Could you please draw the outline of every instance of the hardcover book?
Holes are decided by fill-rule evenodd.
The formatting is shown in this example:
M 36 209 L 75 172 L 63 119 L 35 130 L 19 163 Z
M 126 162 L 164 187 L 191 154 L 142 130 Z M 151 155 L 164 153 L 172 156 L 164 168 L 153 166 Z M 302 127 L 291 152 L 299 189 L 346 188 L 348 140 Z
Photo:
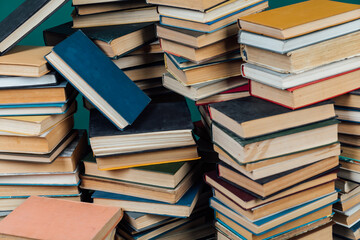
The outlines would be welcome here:
M 118 128 L 122 129 L 129 125 L 131 125 L 144 109 L 151 100 L 107 57 L 96 46 L 84 33 L 79 30 L 75 33 L 56 46 L 51 53 L 45 57 L 54 67 L 58 71 L 71 83 L 97 108 Z M 115 96 L 113 90 L 115 89 L 117 90 Z

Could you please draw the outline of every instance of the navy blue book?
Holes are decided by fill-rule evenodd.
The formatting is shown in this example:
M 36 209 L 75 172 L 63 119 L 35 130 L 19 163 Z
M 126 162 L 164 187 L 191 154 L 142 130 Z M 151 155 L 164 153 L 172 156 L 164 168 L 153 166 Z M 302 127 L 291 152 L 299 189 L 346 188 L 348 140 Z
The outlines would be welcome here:
M 156 40 L 155 22 L 147 22 L 145 23 L 139 23 L 110 26 L 94 27 L 86 28 L 82 29 L 83 33 L 88 37 L 108 56 L 113 58 L 117 58 L 137 49 Z M 62 24 L 46 30 L 43 33 L 45 44 L 48 46 L 55 46 L 78 30 L 77 28 L 72 28 L 73 22 L 68 22 L 63 24 Z
M 0 55 L 2 55 L 8 51 L 33 30 L 50 16 L 59 8 L 69 0 L 26 0 L 18 7 L 12 12 L 2 21 L 0 23 Z
M 152 200 L 141 198 L 125 195 L 106 192 L 99 191 L 95 191 L 92 196 L 95 204 L 110 204 L 121 208 L 126 211 L 154 214 L 157 215 L 163 215 L 182 218 L 190 216 L 195 206 L 199 196 L 202 187 L 202 183 L 197 183 L 190 188 L 177 203 L 173 204 Z
M 123 129 L 127 126 L 132 124 L 135 120 L 150 102 L 150 98 L 138 88 L 134 82 L 129 78 L 80 30 L 75 33 L 53 48 L 52 52 L 45 56 L 46 60 L 61 74 L 90 102 L 103 114 L 119 129 Z

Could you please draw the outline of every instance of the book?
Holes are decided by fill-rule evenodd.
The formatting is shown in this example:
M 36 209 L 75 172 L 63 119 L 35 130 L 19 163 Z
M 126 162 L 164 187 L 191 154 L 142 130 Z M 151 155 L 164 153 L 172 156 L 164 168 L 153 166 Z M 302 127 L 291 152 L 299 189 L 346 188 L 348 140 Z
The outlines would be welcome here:
M 55 237 L 71 239 L 80 237 L 84 239 L 94 238 L 103 239 L 112 231 L 121 219 L 123 214 L 121 209 L 117 207 L 103 206 L 88 203 L 67 201 L 41 197 L 31 196 L 20 206 L 6 217 L 0 224 L 0 234 L 4 237 L 33 238 L 51 238 Z M 86 224 L 84 221 L 79 221 L 79 219 L 86 220 Z M 95 218 L 92 216 L 100 216 Z M 61 228 L 58 227 L 61 224 Z
M 338 224 L 335 224 L 333 227 L 334 236 L 337 237 L 339 238 L 337 239 L 358 239 L 360 236 L 360 224 L 357 224 L 353 227 L 349 228 L 349 227 Z
M 278 72 L 289 73 L 300 73 L 327 64 L 353 57 L 358 56 L 358 54 L 360 47 L 355 43 L 359 41 L 360 37 L 360 31 L 355 32 L 335 38 L 295 50 L 292 51 L 285 54 L 281 54 L 245 45 L 243 45 L 241 51 L 244 61 L 264 67 Z M 326 49 L 332 49 L 332 50 L 325 53 Z
M 355 135 L 344 134 L 340 134 L 339 132 L 339 140 L 342 144 L 343 143 L 355 146 L 360 146 L 360 137 Z
M 56 46 L 50 54 L 44 57 L 77 89 L 113 123 L 120 129 L 124 128 L 128 125 L 132 124 L 134 121 L 147 105 L 150 100 L 122 71 L 89 40 L 84 33 L 79 30 Z M 111 90 L 117 88 L 117 94 L 124 96 L 121 98 L 116 98 Z M 98 82 L 100 76 L 107 81 Z M 83 64 L 79 65 L 80 61 Z
M 26 201 L 30 196 L 19 196 L 12 197 L 6 196 L 8 197 L 0 197 L 0 211 L 10 211 L 14 210 Z M 57 199 L 66 200 L 70 201 L 79 202 L 81 201 L 80 196 L 80 194 L 72 194 L 70 195 L 45 195 L 42 197 L 47 197 Z
M 270 134 L 248 139 L 244 139 L 226 128 L 214 122 L 212 125 L 212 134 L 214 143 L 229 155 L 241 163 L 247 163 L 269 158 L 277 157 L 304 150 L 331 144 L 337 141 L 337 127 L 338 121 L 333 119 L 332 119 L 310 124 Z M 253 149 L 257 149 L 254 153 Z
M 334 98 L 335 105 L 340 107 L 351 108 L 360 108 L 360 90 L 358 89 L 343 95 Z
M 78 169 L 72 172 L 44 173 L 39 173 L 15 174 L 10 174 L 6 173 L 0 175 L 0 186 L 16 185 L 29 185 L 27 186 L 36 185 L 41 185 L 64 186 L 78 186 L 80 181 L 78 173 Z
M 259 179 L 283 172 L 287 171 L 294 168 L 302 166 L 330 157 L 340 155 L 340 143 L 332 144 L 291 154 L 279 157 L 272 158 L 265 160 L 244 164 L 239 163 L 234 159 L 219 148 L 216 147 L 215 150 L 219 155 L 219 159 L 243 174 L 250 178 L 255 180 Z
M 44 133 L 57 124 L 64 120 L 71 115 L 76 111 L 76 104 L 72 104 L 66 112 L 62 114 L 51 115 L 25 116 L 8 116 L 0 117 L 0 131 L 5 132 L 23 135 L 28 135 L 39 136 Z
M 7 76 L 1 75 L 0 78 L 0 88 L 3 89 L 14 89 L 19 88 L 47 86 L 53 86 L 57 84 L 58 82 L 58 76 L 55 72 L 51 72 L 47 74 L 37 78 L 35 77 L 31 77 L 11 76 Z
M 228 90 L 205 98 L 200 100 L 197 100 L 195 103 L 196 106 L 201 107 L 199 106 L 204 106 L 213 103 L 227 101 L 236 99 L 250 96 L 249 89 L 249 84 L 245 84 L 245 85 L 231 89 Z
M 88 4 L 76 5 L 75 6 L 76 13 L 79 15 L 85 15 L 109 12 L 122 10 L 131 9 L 148 6 L 146 2 L 142 0 L 139 0 L 135 1 L 118 1 Z
M 241 0 L 237 0 L 235 1 L 228 1 L 213 8 L 201 12 L 194 10 L 164 6 L 158 6 L 158 11 L 161 16 L 166 16 L 168 17 L 184 19 L 189 21 L 205 23 L 213 21 L 217 19 L 231 14 L 232 15 L 243 11 L 254 4 L 258 4 L 262 0 L 251 0 L 245 2 Z
M 174 218 L 166 216 L 149 214 L 145 213 L 132 212 L 126 211 L 123 218 L 127 225 L 128 225 L 132 228 L 137 231 L 142 231 L 153 228 L 154 227 L 162 225 L 162 224 L 171 222 L 175 220 Z
M 280 54 L 284 54 L 291 51 L 314 44 L 334 38 L 348 34 L 356 31 L 360 23 L 359 19 L 348 22 L 334 26 L 326 28 L 320 31 L 313 32 L 300 36 L 284 40 L 282 40 L 255 33 L 244 31 L 240 31 L 238 37 L 238 43 L 264 49 L 275 52 Z
M 119 2 L 128 1 L 126 0 L 73 0 L 73 5 L 78 5 L 95 4 L 101 3 L 114 2 Z
M 354 122 L 352 122 L 342 121 L 339 125 L 339 127 L 338 132 L 344 134 L 360 135 L 360 127 L 358 123 Z
M 231 209 L 224 205 L 220 202 L 213 198 L 211 198 L 210 206 L 218 213 L 225 216 L 226 218 L 231 219 L 237 224 L 246 229 L 255 235 L 259 235 L 264 234 L 280 226 L 304 216 L 327 207 L 331 205 L 337 201 L 337 193 L 333 192 L 332 194 L 326 195 L 312 201 L 307 204 L 300 205 L 294 210 L 290 211 L 286 211 L 283 215 L 277 216 L 273 216 L 269 217 L 269 219 L 252 222 L 235 212 Z
M 161 38 L 176 42 L 180 42 L 181 43 L 192 47 L 199 48 L 209 45 L 227 38 L 237 34 L 238 28 L 236 24 L 232 24 L 216 31 L 211 33 L 207 33 L 189 30 L 181 28 L 172 27 L 164 25 L 157 25 L 156 32 L 157 30 L 157 37 Z
M 44 57 L 47 54 L 51 51 L 52 47 L 38 46 L 15 46 L 5 55 L 0 57 L 0 75 L 12 76 L 35 77 L 40 77 L 50 72 L 48 65 Z
M 241 68 L 241 72 L 243 76 L 249 79 L 280 89 L 286 89 L 295 87 L 299 86 L 319 80 L 327 78 L 341 74 L 352 70 L 357 69 L 360 63 L 360 57 L 354 57 L 338 61 L 321 66 L 304 72 L 298 73 L 282 73 L 253 64 L 247 63 L 242 64 Z
M 233 51 L 238 49 L 238 43 L 237 45 L 234 36 L 226 39 L 204 47 L 200 48 L 195 48 L 191 47 L 178 43 L 166 40 L 167 39 L 160 39 L 160 43 L 163 50 L 165 52 L 185 58 L 193 62 L 198 63 L 208 61 L 214 58 Z
M 299 235 L 295 238 L 293 239 L 298 240 L 304 240 L 309 238 L 312 239 L 322 239 L 324 240 L 333 238 L 333 223 L 332 222 L 325 225 L 315 229 L 309 230 L 311 231 L 304 232 Z
M 101 177 L 115 179 L 117 180 L 135 183 L 144 184 L 169 188 L 175 188 L 190 171 L 193 165 L 195 165 L 190 162 L 180 162 L 163 164 L 146 166 L 118 170 L 106 171 L 102 171 L 98 169 L 95 159 L 94 160 L 90 153 L 83 161 L 85 168 L 85 175 Z
M 239 24 L 243 30 L 257 33 L 280 39 L 286 39 L 302 35 L 354 20 L 358 18 L 359 12 L 360 10 L 358 5 L 331 1 L 306 1 L 278 8 L 248 16 L 241 17 L 239 20 Z
M 277 174 L 267 177 L 261 179 L 253 180 L 247 177 L 229 166 L 222 163 L 218 165 L 219 176 L 241 188 L 246 189 L 250 193 L 263 198 L 270 196 L 282 190 L 289 188 L 294 185 L 313 177 L 317 177 L 324 172 L 332 170 L 337 167 L 339 163 L 338 156 L 334 156 L 323 160 L 300 167 L 292 169 L 282 173 Z
M 209 9 L 218 5 L 219 4 L 224 2 L 228 0 L 222 0 L 202 1 L 186 1 L 170 0 L 172 1 L 166 0 L 167 1 L 161 0 L 147 0 L 147 3 L 157 5 L 163 5 L 177 7 L 191 9 L 200 11 L 204 11 L 207 9 Z
M 344 225 L 352 226 L 359 220 L 360 210 L 360 205 L 358 204 L 356 204 L 356 205 L 349 209 L 345 211 L 341 211 L 336 209 L 334 209 L 335 213 L 334 216 L 334 220 L 336 223 L 340 223 Z
M 156 39 L 155 30 L 155 24 L 151 22 L 147 23 L 139 23 L 110 26 L 94 27 L 81 29 L 85 35 L 91 39 L 106 55 L 112 58 L 118 58 L 127 54 L 132 51 L 149 43 L 154 41 Z M 45 43 L 49 46 L 54 46 L 56 45 L 77 31 L 78 29 L 72 27 L 72 22 L 69 22 L 44 30 L 43 33 Z M 132 41 L 127 40 L 131 37 Z
M 113 59 L 112 61 L 121 69 L 123 69 L 135 67 L 154 63 L 163 62 L 164 58 L 163 54 L 139 54 L 135 55 L 127 55 L 117 59 Z
M 73 28 L 84 28 L 93 27 L 106 26 L 126 24 L 140 23 L 149 22 L 154 22 L 159 21 L 159 16 L 157 12 L 155 7 L 148 6 L 146 7 L 119 11 L 100 13 L 80 16 L 80 15 L 72 15 L 73 21 Z
M 284 90 L 279 89 L 254 81 L 250 81 L 251 89 L 251 95 L 267 100 L 292 109 L 296 109 L 329 99 L 349 92 L 359 88 L 360 84 L 355 81 L 360 75 L 360 68 L 353 70 L 313 82 Z M 322 94 L 317 94 L 320 90 Z
M 30 0 L 22 2 L 19 6 L 0 22 L 0 37 L 0 55 L 2 55 L 13 48 L 16 44 L 44 21 L 50 16 L 57 10 L 67 2 L 67 0 Z
M 26 136 L 7 134 L 2 133 L 0 136 L 0 151 L 10 153 L 10 152 L 17 153 L 30 153 L 45 154 L 51 152 L 68 134 L 72 130 L 74 122 L 73 116 L 69 116 L 63 121 L 59 123 L 40 136 Z
M 177 186 L 173 188 L 169 188 L 160 186 L 153 186 L 148 184 L 136 183 L 109 178 L 90 176 L 84 175 L 80 177 L 82 181 L 80 187 L 84 189 L 94 190 L 120 194 L 136 197 L 139 197 L 173 204 L 179 201 L 179 200 L 188 190 L 198 178 L 199 167 L 196 167 L 189 172 L 186 176 Z
M 216 194 L 220 193 L 221 194 L 226 195 L 226 197 L 234 202 L 246 210 L 256 209 L 257 207 L 264 206 L 274 203 L 276 201 L 285 201 L 283 199 L 291 199 L 294 194 L 297 194 L 315 187 L 335 181 L 338 177 L 335 171 L 324 174 L 320 176 L 301 183 L 264 199 L 256 197 L 243 189 L 238 187 L 219 177 L 217 173 L 214 171 L 205 174 L 205 182 L 211 186 Z
M 41 173 L 71 172 L 75 171 L 81 158 L 87 153 L 89 149 L 87 143 L 87 136 L 84 131 L 80 131 L 77 135 L 71 142 L 60 154 L 52 163 L 48 164 L 43 164 L 28 162 L 20 161 L 16 161 L 1 160 L 0 162 L 2 166 L 0 174 L 16 174 Z
M 188 108 L 185 101 L 161 103 L 154 103 L 149 105 L 137 121 L 125 131 L 120 131 L 113 126 L 104 116 L 97 111 L 92 110 L 90 114 L 90 125 L 89 127 L 90 143 L 95 156 L 103 156 L 128 153 L 142 152 L 147 151 L 189 146 L 196 145 L 192 136 L 192 130 L 193 126 Z
M 336 107 L 335 111 L 338 116 L 338 118 L 346 123 L 348 122 L 358 124 L 360 121 L 360 117 L 359 119 L 360 112 L 358 108 L 346 108 Z
M 227 128 L 244 139 L 251 138 L 284 130 L 336 117 L 333 103 L 330 101 L 318 103 L 309 107 L 294 111 L 258 98 L 252 97 L 246 97 L 224 102 L 214 103 L 209 105 L 212 120 Z
M 355 182 L 359 184 L 360 182 L 360 172 L 356 171 L 347 170 L 347 169 L 340 168 L 338 175 L 341 178 L 346 179 L 344 180 L 349 180 L 353 182 Z M 345 155 L 347 154 L 343 154 L 341 155 Z
M 165 71 L 165 67 L 163 62 L 156 62 L 158 63 L 154 63 L 146 65 L 129 68 L 123 70 L 126 75 L 133 81 L 135 82 L 140 89 L 139 85 L 140 81 L 145 80 L 149 80 L 161 78 L 163 74 Z
M 336 209 L 340 211 L 346 211 L 358 204 L 360 196 L 360 191 L 359 184 L 352 182 L 355 187 L 347 192 L 340 192 L 339 196 L 339 200 L 341 200 L 335 204 L 334 205 L 334 209 Z M 347 182 L 347 181 L 343 179 L 340 179 L 336 181 L 336 186 L 340 185 L 337 183 L 340 182 Z
M 343 193 L 347 193 L 353 190 L 359 186 L 358 184 L 350 181 L 348 181 L 344 179 L 337 179 L 336 184 L 336 188 L 337 188 Z
M 181 82 L 176 79 L 169 73 L 165 73 L 163 76 L 163 86 L 188 98 L 194 101 L 197 101 L 227 90 L 242 86 L 249 82 L 241 77 L 232 77 L 223 79 L 215 80 L 210 82 L 197 84 L 196 85 L 184 86 Z
M 210 82 L 217 80 L 242 75 L 238 66 L 242 63 L 240 54 L 236 52 L 225 55 L 226 56 L 207 61 L 199 64 L 195 64 L 186 59 L 170 54 L 165 53 L 165 60 L 166 70 L 184 85 L 193 85 Z
M 62 102 L 66 102 L 69 97 L 73 94 L 74 90 L 71 85 L 64 81 L 57 85 L 49 86 L 41 86 L 31 87 L 12 89 L 0 89 L 0 95 L 3 95 L 7 97 L 0 97 L 0 105 L 28 104 L 33 103 L 42 103 L 57 102 L 61 103 Z
M 176 18 L 164 16 L 160 16 L 160 24 L 168 26 L 177 27 L 190 30 L 209 33 L 214 32 L 232 24 L 236 23 L 239 17 L 244 16 L 258 12 L 263 10 L 268 7 L 268 1 L 264 0 L 249 6 L 234 14 L 230 14 L 226 16 L 221 17 L 211 22 L 205 23 L 190 21 L 179 18 Z
M 185 218 L 190 216 L 193 210 L 198 199 L 201 186 L 199 183 L 192 186 L 180 200 L 176 203 L 172 204 L 156 201 L 140 198 L 125 195 L 103 192 L 99 191 L 95 191 L 92 197 L 95 204 L 110 205 L 120 207 L 125 211 L 141 212 L 145 212 L 151 214 L 164 215 L 181 218 Z
M 71 142 L 78 135 L 77 131 L 71 130 L 63 139 L 51 152 L 44 154 L 41 153 L 33 154 L 17 152 L 0 152 L 0 157 L 2 160 L 11 161 L 18 161 L 29 162 L 40 163 L 38 162 L 46 163 L 50 163 L 54 161 L 59 155 Z

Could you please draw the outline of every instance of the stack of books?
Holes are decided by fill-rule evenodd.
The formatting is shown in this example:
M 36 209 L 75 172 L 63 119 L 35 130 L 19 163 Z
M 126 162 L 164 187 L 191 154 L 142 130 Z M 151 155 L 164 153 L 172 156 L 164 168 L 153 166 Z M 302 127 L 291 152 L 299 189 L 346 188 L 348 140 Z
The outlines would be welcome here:
M 6 239 L 96 239 L 103 239 L 112 240 L 115 236 L 115 228 L 118 223 L 122 219 L 123 213 L 120 208 L 96 205 L 88 203 L 84 203 L 61 200 L 42 197 L 33 196 L 28 199 L 8 216 L 0 223 L 0 237 Z
M 72 15 L 73 20 L 75 28 L 94 27 L 103 26 L 134 23 L 159 21 L 159 16 L 156 10 L 156 7 L 149 5 L 143 0 L 127 0 L 123 1 L 111 0 L 72 0 L 75 9 Z
M 74 120 L 73 116 L 76 111 L 76 103 L 75 99 L 77 92 L 72 86 L 56 73 L 51 71 L 44 57 L 51 51 L 52 47 L 16 46 L 0 57 L 0 90 L 1 94 L 0 107 L 0 160 L 1 164 L 0 177 L 0 209 L 2 217 L 18 206 L 31 195 L 39 195 L 80 201 L 80 195 L 78 187 L 80 181 L 78 164 L 87 148 L 87 134 L 83 131 L 73 130 Z
M 332 205 L 337 199 L 337 193 L 335 189 L 336 170 L 339 163 L 340 146 L 337 142 L 337 128 L 338 122 L 335 118 L 334 105 L 329 101 L 322 102 L 299 110 L 293 110 L 253 97 L 248 97 L 209 105 L 212 118 L 212 134 L 215 151 L 219 153 L 220 163 L 216 172 L 210 172 L 205 175 L 205 180 L 214 190 L 214 195 L 210 204 L 215 211 L 217 233 L 231 239 L 243 238 L 250 239 L 261 239 L 273 237 L 278 235 L 292 237 L 318 227 L 326 226 L 325 236 L 332 237 L 331 224 Z
M 208 110 L 208 122 L 212 124 L 212 135 L 214 146 L 222 163 L 218 165 L 218 171 L 206 174 L 206 181 L 216 190 L 210 204 L 215 210 L 217 222 L 215 226 L 224 239 L 232 238 L 260 239 L 273 237 L 286 238 L 303 235 L 312 240 L 321 234 L 326 239 L 332 239 L 332 225 L 330 217 L 332 213 L 332 204 L 338 200 L 335 188 L 336 171 L 339 161 L 340 147 L 338 143 L 337 130 L 338 122 L 335 118 L 334 104 L 326 100 L 360 88 L 358 56 L 360 52 L 358 41 L 359 29 L 359 6 L 355 5 L 330 1 L 308 1 L 242 17 L 238 20 L 241 28 L 239 35 L 242 56 L 246 63 L 241 66 L 242 75 L 250 79 L 251 97 L 210 104 Z
M 204 1 L 185 1 L 181 2 L 175 1 L 148 0 L 148 3 L 157 4 L 160 17 L 160 23 L 157 27 L 157 35 L 159 38 L 161 46 L 165 53 L 165 62 L 167 73 L 163 77 L 163 85 L 167 88 L 201 104 L 248 96 L 248 85 L 248 81 L 242 77 L 239 67 L 242 61 L 237 44 L 236 37 L 238 30 L 237 20 L 240 16 L 244 16 L 264 10 L 268 5 L 267 0 L 254 0 L 246 1 L 242 0 L 230 1 L 214 1 L 210 3 L 204 3 Z
M 336 107 L 335 111 L 341 121 L 339 125 L 339 140 L 341 144 L 341 153 L 340 160 L 341 168 L 338 174 L 339 178 L 336 183 L 340 191 L 339 198 L 340 202 L 334 205 L 334 209 L 335 213 L 334 218 L 335 223 L 334 230 L 334 234 L 337 236 L 350 239 L 356 239 L 360 238 L 360 220 L 359 211 L 360 185 L 360 170 L 359 166 L 360 162 L 359 147 L 360 149 L 359 138 L 360 121 L 359 116 L 360 103 L 359 100 L 359 89 L 333 99 Z

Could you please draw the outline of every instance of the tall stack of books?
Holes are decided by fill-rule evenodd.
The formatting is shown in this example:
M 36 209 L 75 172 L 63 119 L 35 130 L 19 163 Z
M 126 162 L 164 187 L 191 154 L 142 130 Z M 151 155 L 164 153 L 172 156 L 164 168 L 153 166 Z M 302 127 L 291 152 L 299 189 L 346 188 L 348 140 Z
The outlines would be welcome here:
M 251 95 L 259 98 L 251 97 L 211 104 L 208 111 L 211 118 L 214 147 L 222 162 L 218 167 L 218 173 L 213 172 L 206 175 L 206 181 L 216 190 L 210 204 L 215 210 L 217 221 L 215 226 L 223 239 L 231 238 L 262 239 L 271 237 L 288 238 L 300 235 L 307 239 L 314 239 L 321 235 L 327 239 L 332 239 L 332 225 L 330 217 L 332 213 L 332 204 L 337 201 L 337 193 L 335 189 L 336 170 L 339 162 L 340 147 L 338 143 L 337 130 L 338 122 L 335 118 L 334 105 L 326 100 L 344 94 L 360 87 L 358 58 L 359 52 L 359 6 L 355 5 L 330 1 L 308 1 L 242 17 L 238 20 L 241 28 L 239 35 L 242 56 L 246 63 L 241 66 L 242 75 L 250 79 Z
M 268 5 L 267 0 L 254 0 L 246 1 L 242 0 L 232 1 L 214 1 L 210 3 L 206 3 L 203 1 L 171 1 L 149 0 L 146 2 L 159 5 L 158 10 L 160 17 L 160 23 L 157 27 L 157 34 L 159 38 L 161 46 L 165 53 L 165 63 L 167 72 L 163 77 L 163 84 L 166 88 L 185 96 L 195 101 L 201 100 L 200 104 L 204 104 L 221 100 L 248 96 L 247 80 L 242 78 L 239 66 L 242 62 L 236 39 L 238 28 L 236 22 L 239 17 L 247 15 L 264 10 Z
M 355 90 L 347 94 L 334 98 L 336 110 L 335 110 L 341 123 L 339 125 L 339 140 L 341 144 L 341 153 L 340 160 L 341 168 L 338 174 L 339 178 L 336 183 L 336 187 L 340 189 L 339 199 L 340 201 L 334 205 L 334 209 L 335 213 L 334 218 L 335 223 L 334 228 L 334 234 L 337 236 L 349 239 L 360 239 L 360 222 L 359 211 L 360 185 L 360 170 L 359 166 L 360 162 L 359 147 L 359 132 L 360 126 L 359 111 L 360 107 L 359 96 L 359 90 Z
M 73 130 L 74 119 L 73 115 L 76 111 L 76 103 L 75 98 L 77 93 L 72 86 L 56 73 L 51 71 L 44 57 L 51 51 L 51 47 L 16 46 L 0 58 L 0 90 L 1 94 L 0 119 L 0 160 L 1 164 L 0 177 L 0 210 L 4 216 L 17 207 L 31 195 L 38 195 L 80 201 L 79 184 L 79 172 L 78 163 L 86 150 L 87 142 L 87 134 L 82 131 Z

